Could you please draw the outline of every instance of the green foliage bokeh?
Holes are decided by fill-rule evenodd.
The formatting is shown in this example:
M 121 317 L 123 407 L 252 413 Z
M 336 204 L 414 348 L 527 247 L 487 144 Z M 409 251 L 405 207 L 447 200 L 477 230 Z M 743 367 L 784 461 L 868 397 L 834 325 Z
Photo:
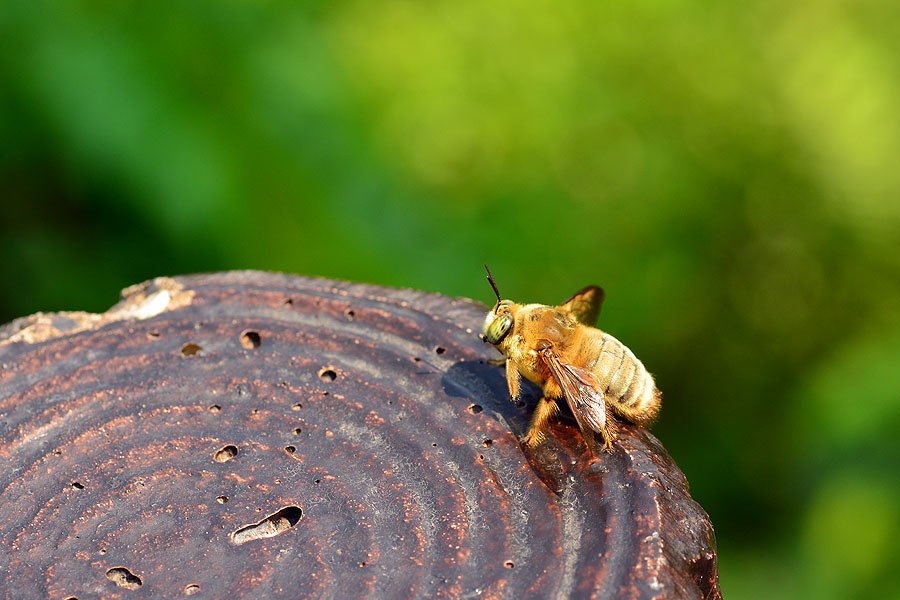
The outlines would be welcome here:
M 504 2 L 345 1 L 326 3 L 220 1 L 56 3 L 6 0 L 0 12 L 0 266 L 0 322 L 40 310 L 105 310 L 122 287 L 159 275 L 244 268 L 276 270 L 424 289 L 490 301 L 480 264 L 490 262 L 505 297 L 551 304 L 590 282 L 608 290 L 600 325 L 627 343 L 655 373 L 666 398 L 656 433 L 679 463 L 716 526 L 723 590 L 728 598 L 899 598 L 900 458 L 900 237 L 900 4 L 882 0 L 602 3 L 583 0 Z

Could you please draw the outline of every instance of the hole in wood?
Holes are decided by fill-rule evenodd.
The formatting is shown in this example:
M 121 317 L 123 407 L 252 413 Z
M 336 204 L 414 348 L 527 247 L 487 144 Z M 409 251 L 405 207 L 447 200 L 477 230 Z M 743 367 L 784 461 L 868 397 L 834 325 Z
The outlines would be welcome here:
M 197 584 L 188 584 L 184 589 L 184 595 L 194 595 L 200 591 L 200 586 Z
M 473 414 L 477 414 L 483 411 L 483 407 L 477 404 L 472 404 L 468 406 L 468 411 Z
M 322 369 L 318 372 L 318 376 L 324 381 L 329 382 L 333 382 L 337 377 L 337 373 L 332 367 L 327 367 Z
M 347 317 L 351 320 L 353 319 L 355 315 L 355 311 L 351 309 L 348 309 L 345 313 Z
M 291 454 L 295 453 L 296 451 L 296 447 L 292 445 L 287 445 L 284 449 L 286 453 Z
M 297 506 L 287 506 L 257 522 L 240 528 L 232 533 L 231 538 L 234 544 L 239 545 L 253 540 L 276 536 L 295 526 L 302 516 L 302 510 Z
M 73 488 L 77 490 L 83 490 L 85 486 L 79 482 L 76 481 L 71 484 L 72 488 Z
M 181 352 L 183 356 L 193 356 L 197 354 L 202 350 L 201 346 L 194 343 L 187 343 L 182 347 Z
M 247 330 L 242 332 L 240 338 L 242 346 L 246 349 L 254 349 L 259 347 L 261 343 L 261 338 L 259 332 L 252 330 Z
M 294 411 L 298 411 L 302 409 L 302 404 L 300 403 L 296 403 L 290 408 Z
M 435 348 L 435 353 L 439 355 L 440 355 L 446 352 L 446 349 L 443 347 L 439 346 Z
M 209 412 L 214 413 L 219 413 L 221 410 L 221 406 L 217 404 L 212 405 L 208 407 Z
M 509 560 L 504 562 L 504 566 L 509 569 L 513 569 L 514 568 L 514 564 L 513 562 Z
M 485 439 L 483 442 L 483 446 L 486 447 L 491 447 L 493 443 L 493 440 L 489 439 Z
M 115 567 L 108 570 L 106 573 L 107 578 L 118 586 L 128 589 L 138 589 L 142 584 L 141 578 L 132 573 L 130 570 L 124 567 Z
M 223 463 L 228 461 L 235 457 L 238 452 L 238 448 L 233 445 L 227 445 L 217 451 L 213 456 L 214 460 L 217 462 Z
M 300 435 L 302 433 L 302 429 L 298 427 L 298 428 L 293 429 L 293 433 L 296 435 Z

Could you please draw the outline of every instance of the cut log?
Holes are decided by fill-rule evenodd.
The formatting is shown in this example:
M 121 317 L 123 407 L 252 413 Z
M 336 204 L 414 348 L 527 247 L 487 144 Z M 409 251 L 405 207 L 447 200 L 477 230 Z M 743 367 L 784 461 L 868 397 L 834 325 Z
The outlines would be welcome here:
M 486 307 L 473 301 L 411 291 L 260 272 L 233 272 L 159 279 L 125 290 L 123 301 L 104 314 L 68 313 L 34 315 L 0 329 L 0 596 L 22 598 L 118 598 L 193 595 L 212 598 L 466 598 L 720 598 L 713 530 L 705 511 L 689 496 L 687 481 L 653 434 L 624 424 L 614 452 L 589 458 L 572 418 L 556 419 L 546 442 L 530 453 L 519 444 L 538 391 L 529 386 L 519 406 L 510 403 L 502 369 L 488 363 L 499 354 L 477 338 Z

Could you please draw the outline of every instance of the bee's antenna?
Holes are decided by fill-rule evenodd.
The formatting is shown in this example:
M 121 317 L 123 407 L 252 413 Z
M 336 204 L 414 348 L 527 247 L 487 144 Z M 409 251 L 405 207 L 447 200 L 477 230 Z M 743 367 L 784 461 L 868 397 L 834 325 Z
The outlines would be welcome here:
M 485 262 L 484 266 L 487 272 L 487 279 L 496 295 L 498 302 L 501 302 L 501 297 L 496 284 L 494 280 L 493 276 L 487 264 Z

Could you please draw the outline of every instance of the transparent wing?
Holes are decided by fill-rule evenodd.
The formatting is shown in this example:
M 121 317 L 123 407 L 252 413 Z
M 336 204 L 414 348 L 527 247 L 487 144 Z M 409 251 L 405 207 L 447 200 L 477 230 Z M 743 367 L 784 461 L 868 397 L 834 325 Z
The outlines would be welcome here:
M 584 288 L 575 293 L 572 297 L 559 305 L 559 308 L 569 311 L 579 322 L 589 326 L 594 326 L 597 321 L 605 295 L 604 290 L 598 286 L 592 285 Z
M 568 405 L 582 430 L 604 431 L 606 424 L 606 408 L 602 384 L 596 376 L 588 370 L 560 361 L 559 357 L 549 349 L 541 350 L 541 356 L 562 389 Z

